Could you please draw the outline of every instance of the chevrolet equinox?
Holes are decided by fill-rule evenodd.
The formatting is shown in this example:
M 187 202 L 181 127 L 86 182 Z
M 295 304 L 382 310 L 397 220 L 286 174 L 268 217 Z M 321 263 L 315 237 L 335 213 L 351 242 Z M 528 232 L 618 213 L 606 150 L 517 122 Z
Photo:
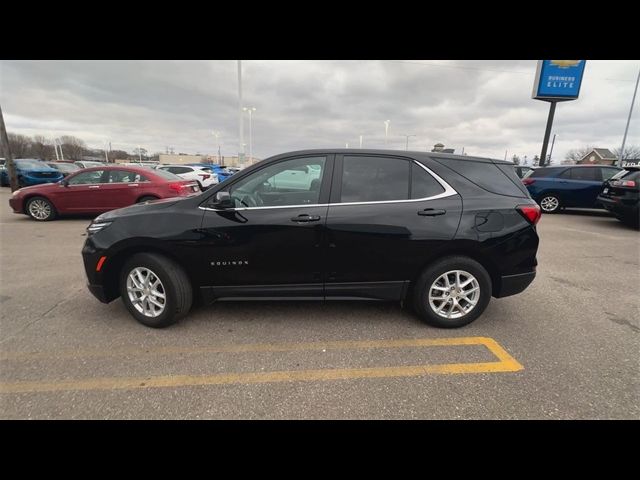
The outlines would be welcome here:
M 408 302 L 425 323 L 446 328 L 465 326 L 481 315 L 492 297 L 504 297 L 523 292 L 536 275 L 538 236 L 535 227 L 541 212 L 514 171 L 513 163 L 496 160 L 438 153 L 335 149 L 298 151 L 275 156 L 251 166 L 202 194 L 143 203 L 101 214 L 87 227 L 88 235 L 82 252 L 90 292 L 105 304 L 119 297 L 136 320 L 150 327 L 167 327 L 188 313 L 195 298 L 206 304 L 219 300 L 382 300 Z

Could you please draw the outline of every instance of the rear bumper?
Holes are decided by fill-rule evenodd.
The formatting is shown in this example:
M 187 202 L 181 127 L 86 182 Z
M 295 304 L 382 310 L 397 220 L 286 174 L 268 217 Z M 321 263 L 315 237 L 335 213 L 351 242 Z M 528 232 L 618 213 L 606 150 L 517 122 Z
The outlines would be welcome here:
M 613 197 L 606 197 L 599 195 L 596 200 L 608 211 L 616 215 L 633 215 L 638 213 L 638 201 L 639 200 L 635 199 L 630 202 L 627 200 L 626 202 L 619 198 Z
M 500 298 L 510 296 L 520 293 L 526 289 L 535 279 L 536 271 L 519 274 L 502 276 L 501 278 L 499 290 L 493 292 L 493 297 Z

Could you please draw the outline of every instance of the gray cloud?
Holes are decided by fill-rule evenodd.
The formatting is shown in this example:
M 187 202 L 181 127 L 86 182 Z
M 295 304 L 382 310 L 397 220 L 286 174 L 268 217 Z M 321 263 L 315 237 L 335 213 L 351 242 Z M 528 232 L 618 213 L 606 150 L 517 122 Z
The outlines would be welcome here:
M 364 135 L 364 147 L 384 147 L 384 120 L 391 120 L 389 148 L 404 148 L 403 133 L 418 135 L 411 139 L 411 148 L 424 150 L 439 142 L 471 154 L 502 158 L 505 151 L 531 157 L 539 152 L 548 109 L 548 104 L 530 99 L 536 61 L 260 61 L 243 61 L 244 104 L 256 106 L 253 125 L 254 154 L 261 158 L 293 149 L 357 146 L 359 135 Z M 238 152 L 237 78 L 235 61 L 1 61 L 0 66 L 0 100 L 9 132 L 55 136 L 69 134 L 81 137 L 91 146 L 102 147 L 109 140 L 114 148 L 131 150 L 139 144 L 154 152 L 173 146 L 177 151 L 215 153 L 212 130 L 222 131 L 223 154 L 232 155 Z M 560 159 L 568 149 L 588 144 L 611 148 L 619 148 L 640 61 L 588 61 L 580 100 L 559 104 L 553 131 L 558 134 L 553 156 Z M 629 133 L 628 143 L 640 144 L 640 128 L 636 109 Z M 245 140 L 248 144 L 247 121 L 245 117 Z

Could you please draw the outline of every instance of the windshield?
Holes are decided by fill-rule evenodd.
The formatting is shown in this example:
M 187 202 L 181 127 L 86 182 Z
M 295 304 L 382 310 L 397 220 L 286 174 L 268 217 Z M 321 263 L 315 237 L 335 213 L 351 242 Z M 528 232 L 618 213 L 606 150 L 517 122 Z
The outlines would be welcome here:
M 32 169 L 51 168 L 44 163 L 37 160 L 25 159 L 15 159 L 15 163 L 18 168 Z
M 89 161 L 83 161 L 82 164 L 83 164 L 85 168 L 98 167 L 103 166 L 103 163 L 99 162 Z
M 74 164 L 60 163 L 47 163 L 47 165 L 51 167 L 59 170 L 65 172 L 74 172 L 81 169 L 80 168 L 80 167 Z

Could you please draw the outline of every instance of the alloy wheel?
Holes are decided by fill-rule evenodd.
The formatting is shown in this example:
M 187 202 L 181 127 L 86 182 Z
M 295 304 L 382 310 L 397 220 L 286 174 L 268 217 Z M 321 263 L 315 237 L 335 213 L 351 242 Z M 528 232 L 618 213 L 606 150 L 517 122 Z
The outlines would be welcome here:
M 37 199 L 30 202 L 29 207 L 29 212 L 31 216 L 38 220 L 44 220 L 50 217 L 52 212 L 50 204 L 44 200 Z
M 127 292 L 130 301 L 136 310 L 145 316 L 150 317 L 157 317 L 162 314 L 165 309 L 166 303 L 166 292 L 162 283 L 157 275 L 149 269 L 144 267 L 135 267 L 128 275 L 126 284 Z
M 546 212 L 551 212 L 557 210 L 559 206 L 559 202 L 557 198 L 552 196 L 548 196 L 543 198 L 540 203 L 541 209 Z
M 441 317 L 449 319 L 456 319 L 464 316 L 474 309 L 478 302 L 480 297 L 480 288 L 478 280 L 471 273 L 461 270 L 452 270 L 441 275 L 434 281 L 429 290 L 429 303 L 432 310 Z

